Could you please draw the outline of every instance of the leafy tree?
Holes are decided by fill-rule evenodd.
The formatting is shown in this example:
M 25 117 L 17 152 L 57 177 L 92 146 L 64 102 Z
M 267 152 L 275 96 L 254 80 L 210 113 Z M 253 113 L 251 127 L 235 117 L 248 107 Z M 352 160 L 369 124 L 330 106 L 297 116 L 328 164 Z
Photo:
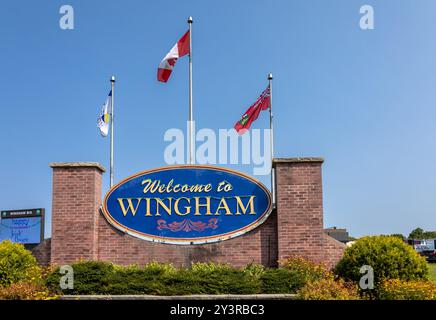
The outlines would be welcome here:
M 436 238 L 436 231 L 428 231 L 424 232 L 424 239 L 429 239 Z
M 420 239 L 424 239 L 424 230 L 421 228 L 416 228 L 410 233 L 408 238 L 411 239 L 415 239 L 419 240 Z
M 422 239 L 429 239 L 436 238 L 436 231 L 425 231 L 421 228 L 416 228 L 410 233 L 408 238 L 411 239 L 421 240 Z

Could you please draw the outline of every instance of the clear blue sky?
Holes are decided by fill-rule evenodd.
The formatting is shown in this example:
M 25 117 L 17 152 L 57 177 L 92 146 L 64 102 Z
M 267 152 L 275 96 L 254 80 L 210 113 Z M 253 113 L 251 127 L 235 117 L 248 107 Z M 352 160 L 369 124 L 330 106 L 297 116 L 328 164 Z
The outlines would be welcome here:
M 156 82 L 157 64 L 187 28 L 186 17 L 194 16 L 194 108 L 198 128 L 230 128 L 267 85 L 266 74 L 274 72 L 274 93 L 276 157 L 323 156 L 326 161 L 323 168 L 325 226 L 346 227 L 353 236 L 384 233 L 407 233 L 416 226 L 436 231 L 436 37 L 436 1 L 365 0 L 235 1 L 231 0 L 209 1 L 10 1 L 0 3 L 0 154 L 0 209 L 46 207 L 50 225 L 52 177 L 48 163 L 56 161 L 97 161 L 108 167 L 108 139 L 101 138 L 96 127 L 96 118 L 109 90 L 109 78 L 113 73 L 117 76 L 116 180 L 145 169 L 163 165 L 164 133 L 167 128 L 184 128 L 187 112 L 187 58 L 179 61 L 168 84 Z M 364 31 L 359 28 L 360 5 L 372 4 L 375 11 L 375 30 Z M 68 3 L 75 8 L 75 30 L 59 29 L 59 7 Z M 268 117 L 265 111 L 255 124 L 256 128 L 268 127 Z M 239 166 L 240 171 L 251 173 L 250 166 Z

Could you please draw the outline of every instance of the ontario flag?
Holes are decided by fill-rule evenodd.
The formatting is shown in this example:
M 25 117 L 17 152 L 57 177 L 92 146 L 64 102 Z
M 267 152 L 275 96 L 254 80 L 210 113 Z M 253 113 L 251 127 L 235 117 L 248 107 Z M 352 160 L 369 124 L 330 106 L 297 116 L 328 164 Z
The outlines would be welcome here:
M 234 125 L 235 130 L 241 135 L 245 133 L 250 127 L 253 122 L 258 118 L 261 111 L 266 110 L 270 107 L 270 87 L 268 86 L 262 93 L 255 103 L 249 107 L 238 122 Z
M 188 30 L 173 47 L 160 63 L 158 67 L 158 73 L 157 75 L 158 81 L 167 82 L 170 76 L 176 62 L 179 58 L 191 53 L 190 52 L 190 31 Z

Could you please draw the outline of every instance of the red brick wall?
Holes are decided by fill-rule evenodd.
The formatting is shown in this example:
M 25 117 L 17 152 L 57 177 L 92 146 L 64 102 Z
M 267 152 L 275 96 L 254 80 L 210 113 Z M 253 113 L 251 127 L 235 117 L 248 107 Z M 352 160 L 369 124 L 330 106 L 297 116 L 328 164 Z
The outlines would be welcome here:
M 93 163 L 51 163 L 53 170 L 52 228 L 51 253 L 51 262 L 59 264 L 63 264 L 80 259 L 98 259 L 98 211 L 101 203 L 102 181 L 102 173 L 105 170 L 97 164 Z
M 324 234 L 323 229 L 323 209 L 322 176 L 321 167 L 324 160 L 320 158 L 297 158 L 293 159 L 275 159 L 274 163 L 276 174 L 276 193 L 277 211 L 278 219 L 277 223 L 278 237 L 278 255 L 279 261 L 293 255 L 302 256 L 315 262 L 321 262 L 326 263 L 330 267 L 335 265 L 342 255 L 344 248 L 343 244 Z
M 325 254 L 324 263 L 326 263 L 329 267 L 333 268 L 342 257 L 346 246 L 342 243 L 338 241 L 330 236 L 324 233 L 323 237 L 324 239 L 324 250 Z
M 273 211 L 265 223 L 243 236 L 217 243 L 202 245 L 187 246 L 153 243 L 132 237 L 110 226 L 99 210 L 101 202 L 102 174 L 105 170 L 96 163 L 53 163 L 53 192 L 51 262 L 58 264 L 71 263 L 81 258 L 110 261 L 120 265 L 137 264 L 141 265 L 151 261 L 170 262 L 178 266 L 188 266 L 195 261 L 212 261 L 226 263 L 239 267 L 252 263 L 258 263 L 268 266 L 276 266 L 278 260 L 293 255 L 301 255 L 318 262 L 323 261 L 331 265 L 342 253 L 342 248 L 324 238 L 322 220 L 322 202 L 321 161 L 317 159 L 278 159 L 275 163 L 277 175 L 276 181 L 277 195 L 277 211 Z
M 99 234 L 98 259 L 109 261 L 122 265 L 135 264 L 144 264 L 151 261 L 166 262 L 170 262 L 177 266 L 189 266 L 193 262 L 201 262 L 212 261 L 226 263 L 230 263 L 235 266 L 239 267 L 244 266 L 250 263 L 258 263 L 270 266 L 275 265 L 277 260 L 276 216 L 274 211 L 265 223 L 251 232 L 236 238 L 217 243 L 202 245 L 185 246 L 166 244 L 153 243 L 132 237 L 112 227 L 101 214 L 99 217 Z

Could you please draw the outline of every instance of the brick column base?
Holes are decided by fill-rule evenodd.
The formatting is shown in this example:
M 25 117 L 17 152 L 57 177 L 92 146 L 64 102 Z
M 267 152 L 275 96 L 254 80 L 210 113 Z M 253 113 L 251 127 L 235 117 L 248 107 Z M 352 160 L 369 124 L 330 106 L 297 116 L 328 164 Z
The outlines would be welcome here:
M 55 163 L 49 164 L 53 169 L 52 227 L 51 254 L 51 263 L 56 264 L 64 264 L 73 262 L 80 259 L 97 260 L 98 256 L 98 209 L 101 204 L 102 180 L 102 173 L 106 170 L 97 163 L 87 162 L 75 162 L 71 163 Z
M 280 158 L 273 161 L 276 177 L 276 193 L 278 252 L 279 261 L 294 256 L 301 256 L 317 263 L 324 263 L 331 267 L 339 260 L 342 255 L 345 246 L 324 233 L 323 228 L 323 211 L 322 178 L 321 167 L 323 162 L 323 158 Z

